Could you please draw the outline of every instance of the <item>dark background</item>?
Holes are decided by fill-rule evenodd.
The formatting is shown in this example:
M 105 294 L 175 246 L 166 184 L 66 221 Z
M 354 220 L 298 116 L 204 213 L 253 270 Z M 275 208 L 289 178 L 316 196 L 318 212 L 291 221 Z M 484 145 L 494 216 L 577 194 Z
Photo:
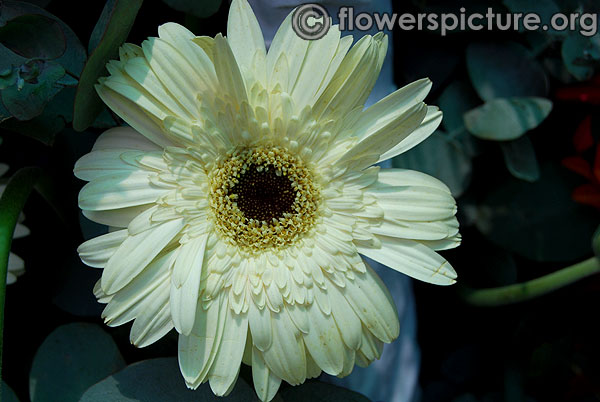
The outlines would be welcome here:
M 592 277 L 535 300 L 507 306 L 479 307 L 471 305 L 461 296 L 466 289 L 493 287 L 531 280 L 592 256 L 591 241 L 592 231 L 598 223 L 598 210 L 591 206 L 579 205 L 570 199 L 570 192 L 586 180 L 566 170 L 560 161 L 576 154 L 572 137 L 585 116 L 592 116 L 592 136 L 598 136 L 598 104 L 560 98 L 556 93 L 562 88 L 580 88 L 584 92 L 596 88 L 589 80 L 561 80 L 547 73 L 549 86 L 546 97 L 553 101 L 554 107 L 548 118 L 537 127 L 526 134 L 532 142 L 542 174 L 535 184 L 512 177 L 505 164 L 501 148 L 497 142 L 470 138 L 478 149 L 469 158 L 470 170 L 468 184 L 458 199 L 463 244 L 459 248 L 443 253 L 459 273 L 459 285 L 443 288 L 415 281 L 414 286 L 418 315 L 418 339 L 421 347 L 422 365 L 420 379 L 423 401 L 592 401 L 600 399 L 598 329 L 597 322 L 599 278 Z M 79 264 L 75 250 L 84 238 L 104 230 L 80 219 L 76 196 L 83 183 L 72 176 L 74 161 L 88 151 L 102 129 L 91 129 L 79 134 L 67 125 L 51 146 L 4 128 L 1 132 L 0 161 L 10 164 L 9 176 L 22 166 L 41 166 L 54 184 L 56 198 L 53 207 L 38 192 L 32 194 L 25 208 L 26 223 L 32 235 L 14 242 L 12 250 L 25 259 L 26 273 L 7 289 L 3 366 L 3 378 L 23 400 L 27 400 L 30 368 L 37 349 L 51 331 L 62 324 L 79 321 L 101 324 L 100 310 L 89 292 L 100 272 Z M 470 82 L 465 53 L 471 43 L 516 42 L 530 48 L 528 37 L 518 32 L 459 32 L 443 38 L 436 32 L 395 32 L 395 79 L 399 86 L 424 76 L 430 76 L 435 84 L 428 100 L 431 105 L 455 81 Z M 534 258 L 519 251 L 529 246 L 516 236 L 513 245 L 486 235 L 477 228 L 477 216 L 468 212 L 487 204 L 498 190 L 509 199 L 519 190 L 532 194 L 540 211 L 550 210 L 543 218 L 545 226 L 529 225 L 525 229 L 551 240 L 575 232 L 569 239 L 584 248 L 574 259 Z M 215 15 L 205 19 L 187 16 L 160 1 L 147 2 L 142 7 L 127 41 L 140 44 L 146 37 L 156 35 L 156 26 L 168 21 L 185 24 L 197 34 L 212 36 L 225 31 L 228 5 L 223 4 Z M 80 3 L 54 0 L 45 8 L 73 29 L 85 47 L 105 3 L 100 1 Z M 118 328 L 105 328 L 114 338 L 128 364 L 149 357 L 173 355 L 177 338 L 170 336 L 142 350 L 131 347 L 128 340 L 129 324 Z M 406 2 L 395 3 L 395 11 L 413 13 L 438 7 L 430 2 Z M 562 38 L 557 38 L 534 57 L 540 63 L 547 58 L 560 58 Z M 542 191 L 539 181 L 557 192 L 550 197 L 534 196 Z M 582 153 L 583 157 L 593 163 L 595 148 Z M 516 214 L 521 205 L 499 202 Z M 572 249 L 570 241 L 561 246 Z

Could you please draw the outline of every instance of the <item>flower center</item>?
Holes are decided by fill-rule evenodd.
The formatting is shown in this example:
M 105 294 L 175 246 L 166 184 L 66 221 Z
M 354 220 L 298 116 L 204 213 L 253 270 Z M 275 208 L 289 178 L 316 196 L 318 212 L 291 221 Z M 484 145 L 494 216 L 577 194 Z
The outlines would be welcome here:
M 280 170 L 276 170 L 273 166 L 252 164 L 244 171 L 242 171 L 237 183 L 228 191 L 234 196 L 237 206 L 246 218 L 256 220 L 262 222 L 271 222 L 284 216 L 284 213 L 291 213 L 296 196 L 296 192 L 292 186 L 292 181 Z
M 239 247 L 248 251 L 258 251 L 270 248 L 281 248 L 294 243 L 302 234 L 307 232 L 314 224 L 319 202 L 319 192 L 309 171 L 300 160 L 282 148 L 259 147 L 251 149 L 239 150 L 228 154 L 214 170 L 211 176 L 211 189 L 210 204 L 214 213 L 216 226 L 221 234 Z

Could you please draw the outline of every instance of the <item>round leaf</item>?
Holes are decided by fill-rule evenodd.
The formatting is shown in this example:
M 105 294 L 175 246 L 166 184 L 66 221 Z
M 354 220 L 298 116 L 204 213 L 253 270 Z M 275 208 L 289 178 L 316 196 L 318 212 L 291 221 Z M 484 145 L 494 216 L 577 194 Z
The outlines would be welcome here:
M 477 106 L 480 102 L 470 85 L 464 82 L 457 80 L 448 85 L 439 97 L 437 103 L 444 114 L 442 124 L 448 133 L 457 130 L 464 129 L 464 125 L 463 114 L 469 110 Z
M 42 114 L 47 103 L 64 88 L 58 82 L 65 74 L 64 68 L 60 65 L 54 62 L 44 62 L 39 66 L 40 72 L 30 81 L 24 82 L 21 89 L 16 85 L 6 88 L 1 92 L 2 102 L 9 113 L 17 119 L 22 121 L 31 119 Z
M 464 114 L 464 119 L 467 130 L 472 134 L 479 138 L 489 140 L 504 141 L 513 140 L 519 137 L 529 130 L 538 126 L 548 115 L 552 108 L 552 101 L 543 98 L 528 97 L 524 98 L 495 99 L 489 102 Z
M 594 67 L 600 59 L 600 47 L 597 42 L 591 40 L 590 38 L 574 32 L 563 41 L 561 50 L 562 58 L 567 69 L 576 79 L 583 81 L 591 78 L 594 73 Z
M 546 96 L 548 92 L 548 80 L 544 71 L 540 64 L 533 58 L 528 49 L 521 45 L 513 42 L 503 43 L 472 43 L 467 49 L 467 67 L 472 84 L 479 95 L 485 102 L 498 98 L 536 96 Z
M 211 390 L 209 384 L 204 384 L 194 391 L 187 388 L 181 374 L 176 358 L 158 358 L 139 362 L 128 366 L 124 369 L 89 388 L 83 395 L 79 402 L 126 402 L 130 401 L 159 402 L 169 401 L 186 402 L 207 402 L 211 401 L 236 402 L 257 401 L 254 390 L 239 377 L 232 392 L 225 398 L 215 396 Z
M 72 106 L 75 92 L 75 88 L 64 88 L 48 102 L 43 110 L 42 114 L 28 121 L 19 121 L 15 119 L 9 119 L 3 122 L 0 127 L 34 138 L 47 145 L 51 145 L 54 143 L 55 135 L 60 132 L 65 128 L 66 123 L 72 121 Z
M 40 15 L 52 19 L 58 23 L 64 35 L 66 43 L 66 49 L 61 56 L 53 60 L 58 64 L 62 65 L 64 69 L 74 76 L 79 76 L 83 68 L 86 58 L 86 53 L 77 36 L 72 29 L 54 15 L 39 7 L 33 4 L 21 1 L 5 0 L 0 3 L 0 14 L 3 20 L 7 21 L 23 15 L 32 14 Z M 23 63 L 26 59 L 22 59 L 20 63 L 13 63 L 15 66 Z M 0 66 L 4 64 L 4 60 L 0 57 Z M 0 55 L 2 53 L 0 47 Z
M 541 21 L 551 21 L 552 16 L 560 12 L 560 9 L 553 0 L 503 0 L 502 3 L 513 13 L 521 13 L 525 14 L 530 13 L 535 13 L 541 17 Z M 560 33 L 554 30 L 550 27 L 547 33 Z M 521 33 L 524 29 L 521 25 L 518 29 Z
M 506 166 L 513 176 L 526 181 L 533 182 L 539 179 L 540 172 L 534 148 L 528 137 L 523 136 L 518 139 L 511 141 L 505 142 L 501 144 L 502 149 Z
M 94 88 L 98 78 L 106 73 L 105 64 L 118 55 L 118 49 L 128 36 L 138 11 L 142 4 L 142 0 L 117 0 L 108 2 L 105 7 L 110 9 L 110 14 L 103 10 L 102 17 L 94 29 L 93 42 L 98 36 L 102 38 L 90 56 L 81 75 L 75 100 L 74 108 L 73 127 L 78 131 L 83 131 L 93 123 L 104 107 Z M 110 19 L 106 21 L 106 15 L 110 15 Z M 98 35 L 101 30 L 103 35 Z
M 125 363 L 112 338 L 97 325 L 84 323 L 72 323 L 58 328 L 46 338 L 36 353 L 31 370 L 29 386 L 32 402 L 54 400 L 58 397 L 61 402 L 78 401 L 81 396 L 87 388 L 123 367 Z
M 19 402 L 19 400 L 14 391 L 3 381 L 0 384 L 1 390 L 0 388 L 0 392 L 1 400 L 4 402 Z
M 571 193 L 576 184 L 568 179 L 566 171 L 553 165 L 543 165 L 541 171 L 540 179 L 533 184 L 510 178 L 504 182 L 497 183 L 488 194 L 479 210 L 476 225 L 493 243 L 535 261 L 573 261 L 584 257 L 591 252 L 590 239 L 597 225 L 595 210 L 575 203 L 571 198 Z
M 358 393 L 338 386 L 317 381 L 309 381 L 299 386 L 286 388 L 285 388 L 280 391 L 280 395 L 285 402 L 302 402 L 306 401 L 317 402 L 369 402 L 369 399 Z
M 66 39 L 60 24 L 55 20 L 46 16 L 33 14 L 26 14 L 14 18 L 5 22 L 5 25 L 0 27 L 0 42 L 5 46 L 14 52 L 24 57 L 29 58 L 54 59 L 59 57 L 66 51 Z

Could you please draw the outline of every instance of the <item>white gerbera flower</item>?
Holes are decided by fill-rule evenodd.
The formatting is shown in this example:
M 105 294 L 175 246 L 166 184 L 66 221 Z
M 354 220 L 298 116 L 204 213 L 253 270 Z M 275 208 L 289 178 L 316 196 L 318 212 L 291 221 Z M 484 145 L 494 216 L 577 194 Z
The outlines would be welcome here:
M 386 52 L 387 38 L 382 34 L 364 37 L 351 48 L 352 37 L 341 38 L 337 25 L 320 41 L 303 41 L 293 32 L 290 16 L 283 22 L 267 54 L 258 22 L 246 0 L 234 0 L 230 10 L 227 37 L 197 37 L 181 26 L 171 23 L 159 26 L 159 37 L 146 40 L 141 48 L 127 43 L 120 51 L 120 60 L 108 64 L 110 75 L 96 87 L 105 104 L 132 126 L 110 129 L 99 137 L 92 151 L 77 162 L 74 174 L 89 182 L 81 191 L 78 202 L 86 217 L 120 229 L 83 243 L 78 250 L 85 264 L 105 269 L 94 291 L 101 302 L 108 303 L 102 315 L 111 327 L 132 321 L 131 342 L 141 347 L 154 343 L 174 327 L 179 333 L 179 367 L 189 387 L 195 388 L 207 380 L 216 395 L 226 395 L 234 386 L 242 361 L 252 367 L 255 388 L 262 401 L 272 400 L 282 380 L 294 385 L 325 372 L 340 377 L 350 373 L 355 363 L 364 366 L 380 356 L 383 343 L 393 341 L 400 331 L 395 306 L 384 284 L 363 260 L 361 254 L 418 279 L 442 285 L 453 283 L 457 274 L 436 251 L 459 245 L 455 202 L 447 187 L 436 179 L 411 170 L 381 169 L 372 165 L 406 151 L 426 138 L 440 124 L 441 112 L 422 103 L 432 84 L 426 79 L 410 84 L 363 111 L 363 105 L 377 78 Z
M 11 252 L 9 252 L 7 275 L 7 285 L 15 283 L 18 276 L 21 276 L 25 272 L 23 259 L 17 255 Z M 21 223 L 24 219 L 24 215 L 20 213 L 13 235 L 13 239 L 21 238 L 28 235 L 30 233 L 28 228 Z M 4 175 L 9 169 L 8 165 L 0 163 L 0 176 Z M 7 185 L 0 184 L 0 197 L 1 197 Z

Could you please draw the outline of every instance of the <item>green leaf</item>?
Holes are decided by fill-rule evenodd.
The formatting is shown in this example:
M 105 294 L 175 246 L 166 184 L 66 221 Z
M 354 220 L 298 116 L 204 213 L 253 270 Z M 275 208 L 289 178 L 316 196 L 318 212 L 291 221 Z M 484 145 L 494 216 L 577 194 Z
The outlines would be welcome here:
M 209 384 L 204 384 L 194 391 L 188 389 L 181 374 L 176 358 L 158 358 L 143 361 L 129 365 L 124 369 L 89 388 L 81 397 L 80 402 L 125 402 L 129 401 L 160 402 L 168 401 L 187 402 L 207 402 L 211 401 L 235 402 L 258 401 L 252 388 L 239 377 L 232 392 L 225 398 L 217 397 L 212 393 Z
M 63 87 L 57 83 L 65 74 L 64 68 L 59 64 L 52 62 L 44 62 L 40 72 L 33 82 L 24 82 L 22 89 L 17 86 L 13 86 L 6 88 L 1 92 L 2 102 L 8 112 L 18 120 L 29 120 L 40 115 L 43 111 L 46 105 Z
M 600 59 L 600 46 L 597 40 L 592 40 L 592 38 L 584 36 L 578 33 L 572 33 L 562 42 L 561 52 L 563 61 L 568 71 L 577 79 L 581 81 L 590 79 L 594 73 L 595 67 Z
M 167 5 L 176 10 L 193 15 L 200 18 L 205 18 L 209 17 L 214 14 L 219 10 L 221 4 L 221 0 L 205 0 L 201 1 L 193 0 L 163 0 Z
M 71 323 L 57 328 L 44 341 L 36 353 L 31 370 L 29 386 L 32 402 L 57 400 L 57 396 L 63 402 L 78 402 L 85 390 L 94 384 L 125 366 L 125 362 L 112 338 L 97 325 L 85 323 Z
M 20 77 L 19 76 L 18 71 L 19 70 L 15 69 L 10 68 L 12 69 L 5 70 L 1 73 L 0 74 L 0 91 L 6 88 L 11 86 L 16 85 Z
M 356 392 L 348 390 L 344 388 L 318 381 L 308 381 L 300 386 L 285 388 L 280 391 L 280 395 L 285 402 L 302 402 L 306 401 L 317 402 L 369 402 L 369 399 L 362 395 Z
M 26 58 L 55 59 L 61 56 L 66 50 L 67 45 L 65 36 L 59 23 L 55 20 L 46 16 L 33 14 L 27 14 L 13 18 L 0 27 L 0 42 L 5 46 L 14 52 Z M 1 17 L 0 19 L 0 25 L 2 25 Z
M 534 13 L 540 16 L 541 20 L 545 23 L 551 21 L 552 16 L 560 12 L 561 11 L 553 0 L 503 0 L 502 3 L 513 13 L 521 13 L 525 14 L 530 13 Z M 551 28 L 547 33 L 561 33 L 558 31 L 553 31 Z M 524 28 L 520 26 L 518 31 L 523 32 Z
M 548 92 L 548 80 L 544 71 L 540 64 L 536 61 L 527 48 L 517 43 L 510 42 L 502 43 L 472 43 L 467 49 L 466 56 L 468 72 L 472 83 L 479 96 L 486 102 L 498 98 L 537 96 L 546 96 Z
M 56 95 L 45 107 L 41 115 L 27 121 L 19 121 L 15 119 L 9 119 L 3 122 L 0 127 L 12 131 L 34 138 L 47 145 L 53 145 L 55 136 L 65 128 L 66 123 L 72 121 L 72 108 L 75 92 L 75 88 L 65 88 Z
M 0 390 L 0 399 L 4 402 L 19 402 L 19 400 L 14 391 L 3 381 L 2 381 L 0 385 L 1 389 Z
M 535 261 L 575 261 L 590 254 L 590 239 L 597 225 L 596 211 L 588 207 L 577 204 L 571 198 L 571 193 L 576 184 L 565 170 L 550 164 L 541 166 L 540 179 L 533 184 L 512 178 L 494 184 L 493 189 L 486 196 L 478 211 L 478 215 L 475 221 L 477 228 L 493 243 Z
M 451 190 L 453 195 L 456 197 L 460 196 L 466 189 L 471 179 L 472 165 L 470 156 L 459 141 L 452 140 L 444 133 L 440 131 L 436 131 L 435 133 L 411 150 L 393 159 L 392 163 L 394 167 L 411 169 L 420 171 L 433 176 L 443 181 Z
M 14 230 L 19 216 L 39 175 L 39 168 L 22 168 L 13 175 L 6 186 L 0 198 L 0 379 L 1 377 L 2 351 L 3 343 L 4 307 L 7 269 L 9 256 Z
M 501 145 L 506 165 L 511 174 L 517 178 L 530 182 L 534 182 L 538 180 L 540 175 L 539 166 L 533 146 L 531 142 L 527 136 L 523 136 L 513 141 L 503 142 Z
M 600 258 L 600 226 L 598 226 L 592 237 L 592 248 L 597 258 Z
M 3 20 L 7 21 L 23 15 L 34 14 L 50 18 L 58 23 L 64 35 L 66 43 L 66 51 L 59 57 L 53 60 L 55 63 L 62 65 L 64 69 L 74 76 L 78 77 L 82 70 L 87 56 L 84 48 L 81 44 L 77 36 L 69 26 L 52 14 L 42 8 L 30 3 L 11 0 L 0 1 L 0 14 Z M 10 61 L 5 59 L 6 54 L 1 49 L 9 50 L 0 45 L 0 69 L 5 68 L 6 64 L 16 66 L 23 64 L 27 59 L 12 53 Z
M 477 106 L 480 102 L 471 86 L 465 82 L 456 80 L 447 86 L 438 99 L 437 103 L 444 114 L 442 124 L 448 133 L 458 130 L 464 129 L 464 125 L 463 114 L 469 110 Z
M 110 18 L 108 22 L 101 18 L 94 30 L 94 37 L 99 36 L 99 31 L 103 32 L 97 46 L 90 55 L 80 79 L 75 100 L 73 126 L 76 131 L 83 131 L 92 124 L 103 109 L 103 104 L 93 88 L 99 77 L 106 74 L 106 63 L 117 56 L 119 46 L 123 44 L 131 29 L 138 11 L 142 4 L 142 0 L 117 0 L 107 2 L 105 7 L 110 9 Z M 106 15 L 107 11 L 103 11 L 102 15 Z M 104 25 L 104 29 L 97 27 Z
M 548 99 L 532 97 L 519 98 L 497 99 L 488 102 L 464 114 L 464 119 L 467 130 L 476 137 L 488 140 L 504 141 L 513 140 L 519 137 L 529 130 L 538 126 L 548 115 L 552 109 L 552 102 Z
M 110 22 L 115 5 L 116 0 L 107 0 L 104 6 L 100 16 L 90 36 L 90 39 L 88 45 L 88 53 L 91 54 L 98 46 Z

